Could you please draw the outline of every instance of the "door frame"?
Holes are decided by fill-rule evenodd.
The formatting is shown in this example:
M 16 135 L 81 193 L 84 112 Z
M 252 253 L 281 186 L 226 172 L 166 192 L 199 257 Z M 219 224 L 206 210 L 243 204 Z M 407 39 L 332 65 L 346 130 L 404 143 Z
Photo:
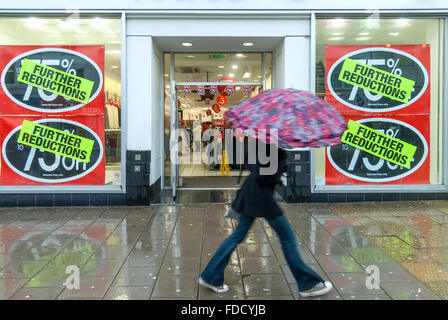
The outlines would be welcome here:
M 176 88 L 178 86 L 188 85 L 193 86 L 202 85 L 207 86 L 214 85 L 225 86 L 229 85 L 240 86 L 248 85 L 253 86 L 259 86 L 262 88 L 266 88 L 266 52 L 257 52 L 261 54 L 261 74 L 262 76 L 261 81 L 251 82 L 206 82 L 208 81 L 200 82 L 175 82 L 175 61 L 174 57 L 176 52 L 170 52 L 170 92 L 171 96 L 170 113 L 170 134 L 169 145 L 171 146 L 174 141 L 171 140 L 171 131 L 178 129 L 177 106 L 178 96 Z M 162 156 L 162 164 L 163 166 L 161 183 L 162 183 L 161 189 L 171 189 L 171 193 L 173 200 L 177 194 L 177 190 L 234 190 L 239 189 L 236 187 L 231 187 L 213 188 L 208 187 L 190 188 L 183 188 L 178 186 L 179 180 L 179 165 L 170 161 L 170 186 L 165 186 L 165 160 Z M 171 152 L 168 152 L 171 158 Z

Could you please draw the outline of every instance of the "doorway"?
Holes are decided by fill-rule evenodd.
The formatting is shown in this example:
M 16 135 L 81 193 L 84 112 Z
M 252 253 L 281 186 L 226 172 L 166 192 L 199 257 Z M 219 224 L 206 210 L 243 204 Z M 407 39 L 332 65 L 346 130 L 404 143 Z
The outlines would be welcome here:
M 171 188 L 173 197 L 178 189 L 219 189 L 237 189 L 249 173 L 241 162 L 236 152 L 243 141 L 241 136 L 224 117 L 225 111 L 271 87 L 272 69 L 272 53 L 166 53 L 165 58 L 165 79 L 164 170 L 163 184 L 165 188 Z

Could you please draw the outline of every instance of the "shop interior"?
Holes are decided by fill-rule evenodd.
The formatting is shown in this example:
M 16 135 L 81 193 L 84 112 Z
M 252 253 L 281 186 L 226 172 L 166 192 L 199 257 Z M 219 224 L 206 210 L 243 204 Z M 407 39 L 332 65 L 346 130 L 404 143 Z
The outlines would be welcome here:
M 229 135 L 234 133 L 231 123 L 224 118 L 225 111 L 241 102 L 262 92 L 262 53 L 186 53 L 184 54 L 175 54 L 175 82 L 191 83 L 223 82 L 252 83 L 261 83 L 257 85 L 242 85 L 228 86 L 235 91 L 228 95 L 227 86 L 217 86 L 217 91 L 214 95 L 209 85 L 176 86 L 178 105 L 177 116 L 178 120 L 177 127 L 186 130 L 190 137 L 199 137 L 200 142 L 191 141 L 182 145 L 183 150 L 179 153 L 190 154 L 190 161 L 179 163 L 179 188 L 208 188 L 237 188 L 249 173 L 247 169 L 234 161 L 226 166 L 229 158 L 227 154 L 221 154 L 221 163 L 202 161 L 196 164 L 193 160 L 194 151 L 214 155 L 212 143 L 217 135 L 221 135 L 223 148 L 217 148 L 217 152 L 229 151 L 225 139 L 234 139 Z M 170 98 L 170 55 L 166 53 L 165 58 L 165 186 L 169 186 L 170 170 L 169 133 L 171 101 Z M 265 53 L 266 65 L 265 77 L 266 89 L 271 88 L 271 53 Z M 213 136 L 209 138 L 204 135 L 207 129 L 213 129 Z M 218 101 L 218 97 L 224 95 L 226 99 L 225 103 Z

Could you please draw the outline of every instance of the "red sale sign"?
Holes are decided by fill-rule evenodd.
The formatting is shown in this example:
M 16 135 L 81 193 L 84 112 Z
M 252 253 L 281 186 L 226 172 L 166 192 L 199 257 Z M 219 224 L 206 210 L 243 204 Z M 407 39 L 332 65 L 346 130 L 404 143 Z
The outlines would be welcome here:
M 225 105 L 227 102 L 227 97 L 222 95 L 220 96 L 218 96 L 216 102 L 217 100 L 217 104 L 221 106 Z
M 105 185 L 104 130 L 105 120 L 103 115 L 96 116 L 49 116 L 45 117 L 31 116 L 18 117 L 14 116 L 0 116 L 0 141 L 2 142 L 0 184 L 5 185 L 57 185 L 61 184 L 80 185 Z M 52 135 L 46 135 L 41 131 L 35 133 L 35 140 L 40 139 L 48 145 L 52 144 L 52 150 L 81 147 L 74 142 L 76 137 L 90 141 L 92 145 L 91 153 L 88 162 L 83 162 L 50 151 L 48 147 L 44 150 L 18 143 L 18 140 L 24 119 L 48 128 Z M 58 140 L 51 128 L 66 132 L 74 136 L 73 140 Z
M 356 45 L 326 46 L 325 61 L 326 76 L 325 80 L 326 92 L 326 101 L 333 105 L 342 115 L 359 115 L 370 116 L 378 114 L 387 115 L 397 114 L 404 115 L 428 115 L 430 111 L 430 46 L 426 44 L 418 45 L 386 45 L 364 46 Z M 358 65 L 357 72 L 349 72 L 344 66 L 347 62 L 353 62 Z M 411 93 L 406 99 L 402 99 L 406 92 Z
M 388 136 L 395 138 L 417 147 L 409 168 L 409 169 L 387 161 L 367 152 L 349 145 L 343 144 L 326 149 L 325 182 L 328 185 L 393 184 L 429 184 L 430 162 L 430 155 L 429 151 L 430 139 L 430 121 L 429 116 L 425 115 L 407 116 L 396 116 L 383 117 L 381 116 L 370 117 L 354 116 L 345 116 L 346 121 L 352 120 L 360 123 Z M 388 140 L 384 140 L 374 148 L 387 147 Z
M 104 114 L 104 46 L 95 45 L 91 46 L 0 46 L 0 115 L 39 115 L 43 114 L 86 115 L 97 115 Z M 17 80 L 25 59 L 30 60 L 38 66 L 47 66 L 36 69 L 29 79 L 33 84 L 27 84 Z M 87 103 L 81 103 L 70 98 L 71 94 L 82 92 L 81 81 L 93 83 L 91 91 L 89 91 Z M 75 77 L 80 80 L 74 82 Z M 47 87 L 49 91 L 42 89 Z

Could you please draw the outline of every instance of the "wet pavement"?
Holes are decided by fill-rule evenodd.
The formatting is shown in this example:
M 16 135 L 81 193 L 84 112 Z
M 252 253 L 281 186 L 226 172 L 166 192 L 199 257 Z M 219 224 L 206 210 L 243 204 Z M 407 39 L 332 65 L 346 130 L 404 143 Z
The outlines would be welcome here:
M 227 293 L 218 294 L 197 285 L 198 276 L 218 246 L 234 230 L 235 221 L 224 218 L 226 204 L 175 205 L 169 203 L 147 207 L 114 207 L 28 208 L 0 209 L 0 299 L 180 299 L 184 300 L 225 299 L 298 299 L 297 286 L 288 268 L 275 232 L 258 218 L 247 237 L 233 254 L 225 273 L 225 282 L 231 288 Z M 333 282 L 335 290 L 319 299 L 409 300 L 422 299 L 448 299 L 448 201 L 415 201 L 411 202 L 292 204 L 280 203 L 297 234 L 302 259 L 325 279 Z M 65 268 L 70 265 L 79 267 L 80 289 L 68 289 L 65 284 L 68 275 Z M 366 266 L 376 265 L 379 269 L 379 288 L 368 288 Z M 229 203 L 230 195 L 221 196 L 221 203 Z

